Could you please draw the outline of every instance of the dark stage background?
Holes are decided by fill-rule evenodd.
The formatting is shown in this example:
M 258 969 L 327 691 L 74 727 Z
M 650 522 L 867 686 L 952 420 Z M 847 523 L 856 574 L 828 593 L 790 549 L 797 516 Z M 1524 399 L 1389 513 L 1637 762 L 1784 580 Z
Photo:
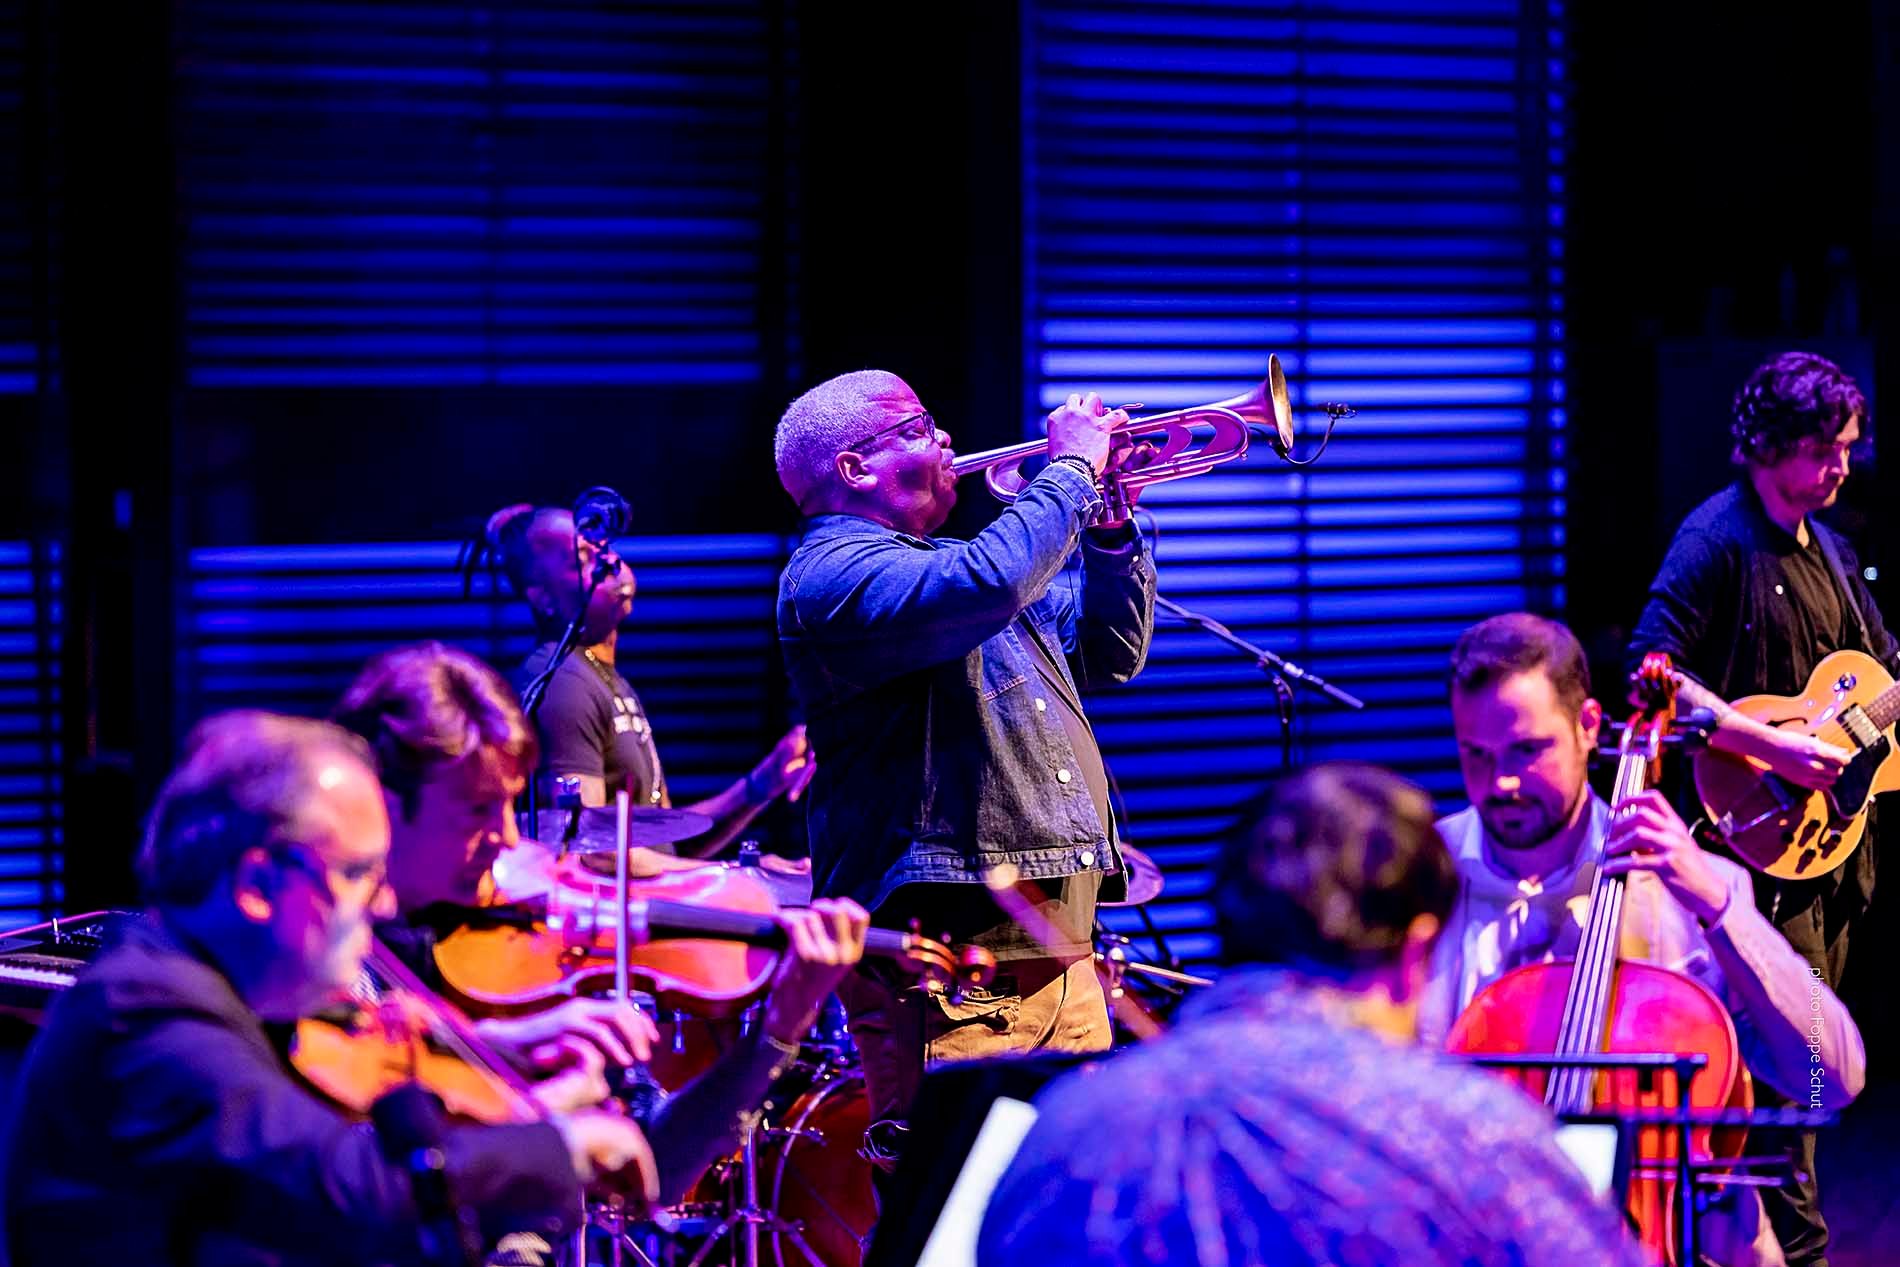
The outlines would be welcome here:
M 242 702 L 320 712 L 367 654 L 397 640 L 441 635 L 507 664 L 526 648 L 526 624 L 484 577 L 463 597 L 453 544 L 507 501 L 561 501 L 599 481 L 629 494 L 641 595 L 624 643 L 679 792 L 690 797 L 741 771 L 790 717 L 770 629 L 771 591 L 794 519 L 771 470 L 770 429 L 787 399 L 828 374 L 873 364 L 904 374 L 967 452 L 1018 440 L 1070 389 L 1169 408 L 1240 392 L 1280 353 L 1302 409 L 1341 398 L 1360 407 L 1318 466 L 1298 472 L 1267 455 L 1152 495 L 1163 589 L 1365 696 L 1362 716 L 1302 697 L 1297 756 L 1381 759 L 1457 800 L 1441 664 L 1459 628 L 1516 606 L 1564 615 L 1590 646 L 1604 696 L 1673 522 L 1727 479 L 1726 400 L 1764 352 L 1811 346 L 1848 364 L 1876 403 L 1893 373 L 1892 269 L 1899 198 L 1894 18 L 1878 4 L 1655 6 L 1534 0 L 1014 3 L 932 7 L 752 0 L 670 4 L 186 1 L 114 9 L 43 0 L 0 7 L 0 429 L 0 680 L 0 924 L 126 900 L 138 818 L 194 718 Z M 1167 628 L 1138 684 L 1090 701 L 1137 840 L 1170 874 L 1155 920 L 1189 960 L 1212 955 L 1206 860 L 1228 810 L 1278 766 L 1279 730 L 1265 679 L 1199 634 Z M 1892 611 L 1895 521 L 1870 465 L 1838 512 Z M 1883 1079 L 1893 1050 L 1891 1006 L 1867 981 L 1850 982 Z M 1848 1128 L 1873 1135 L 1895 1096 L 1889 1080 Z M 971 484 L 953 530 L 978 529 L 995 507 Z M 1864 975 L 1893 962 L 1890 934 L 1856 952 Z M 1879 1242 L 1868 1214 L 1837 1261 Z M 783 813 L 769 825 L 792 848 L 801 825 Z

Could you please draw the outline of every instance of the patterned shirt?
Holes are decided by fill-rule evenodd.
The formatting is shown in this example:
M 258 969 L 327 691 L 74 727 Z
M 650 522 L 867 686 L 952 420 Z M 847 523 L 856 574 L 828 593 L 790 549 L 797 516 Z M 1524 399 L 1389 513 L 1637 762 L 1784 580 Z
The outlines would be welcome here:
M 627 787 L 636 806 L 669 806 L 671 802 L 649 720 L 637 694 L 625 678 L 586 649 L 577 649 L 562 663 L 549 684 L 536 720 L 543 748 L 544 767 L 554 775 L 581 775 L 603 779 L 610 797 L 620 787 Z M 544 670 L 556 646 L 546 642 L 529 654 L 517 674 L 515 688 L 522 690 Z
M 1269 968 L 1232 972 L 1190 1008 L 1179 1027 L 1154 1042 L 1059 1080 L 1038 1102 L 1040 1115 L 995 1193 L 981 1232 L 978 1261 L 984 1267 L 1037 1263 L 1075 1267 L 1203 1267 L 1460 1264 L 1475 1267 L 1633 1267 L 1647 1259 L 1624 1230 L 1621 1212 L 1596 1199 L 1554 1142 L 1551 1120 L 1540 1106 L 1495 1077 L 1425 1049 L 1396 1044 L 1360 1027 L 1291 974 Z

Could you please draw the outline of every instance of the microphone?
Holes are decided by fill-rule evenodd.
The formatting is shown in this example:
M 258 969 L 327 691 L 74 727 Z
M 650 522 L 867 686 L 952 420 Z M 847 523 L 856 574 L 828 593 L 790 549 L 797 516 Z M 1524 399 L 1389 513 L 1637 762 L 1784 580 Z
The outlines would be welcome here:
M 607 548 L 612 537 L 625 534 L 630 524 L 631 508 L 626 499 L 609 487 L 595 486 L 584 491 L 577 498 L 572 509 L 577 535 L 602 549 Z
M 443 1147 L 446 1128 L 441 1101 L 413 1082 L 385 1094 L 370 1106 L 370 1118 L 382 1153 L 388 1161 L 405 1169 L 410 1176 L 425 1261 L 434 1264 L 472 1267 L 483 1259 L 480 1235 L 474 1212 L 461 1205 L 450 1190 Z

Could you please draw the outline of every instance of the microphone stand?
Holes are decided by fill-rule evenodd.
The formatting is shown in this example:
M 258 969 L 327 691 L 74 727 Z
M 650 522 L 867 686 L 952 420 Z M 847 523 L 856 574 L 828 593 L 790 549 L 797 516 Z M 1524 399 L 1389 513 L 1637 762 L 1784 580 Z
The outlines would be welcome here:
M 1278 714 L 1282 729 L 1282 768 L 1292 768 L 1292 732 L 1294 693 L 1290 682 L 1298 682 L 1329 697 L 1348 708 L 1361 711 L 1365 706 L 1363 701 L 1299 665 L 1245 639 L 1217 620 L 1186 608 L 1156 593 L 1155 604 L 1176 618 L 1194 626 L 1250 657 L 1258 668 L 1269 676 L 1275 689 Z
M 566 627 L 547 666 L 522 692 L 521 702 L 523 713 L 531 730 L 538 727 L 538 713 L 554 675 L 575 649 L 593 594 L 613 570 L 613 555 L 603 548 L 597 552 L 590 579 L 583 592 L 575 614 Z M 539 817 L 539 777 L 531 774 L 525 788 L 530 839 L 540 840 Z

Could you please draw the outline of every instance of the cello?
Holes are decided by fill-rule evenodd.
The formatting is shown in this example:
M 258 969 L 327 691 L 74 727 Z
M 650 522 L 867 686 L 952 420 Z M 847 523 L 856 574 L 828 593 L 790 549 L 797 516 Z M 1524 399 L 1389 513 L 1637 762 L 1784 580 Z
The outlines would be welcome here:
M 1689 1105 L 1695 1111 L 1752 1108 L 1752 1083 L 1741 1058 L 1733 1020 L 1721 1000 L 1705 984 L 1671 968 L 1621 957 L 1621 929 L 1626 883 L 1621 874 L 1605 875 L 1600 841 L 1587 914 L 1575 958 L 1519 966 L 1480 990 L 1449 1030 L 1447 1051 L 1474 1055 L 1548 1055 L 1583 1058 L 1608 1053 L 1703 1053 L 1708 1064 L 1689 1081 Z M 1653 1118 L 1679 1106 L 1677 1079 L 1632 1069 L 1600 1070 L 1583 1067 L 1507 1070 L 1502 1074 L 1539 1097 L 1560 1117 L 1632 1115 Z M 1674 719 L 1676 681 L 1666 654 L 1648 654 L 1634 678 L 1635 713 L 1621 740 L 1611 806 L 1615 808 L 1644 790 L 1659 772 L 1663 740 Z M 1627 1206 L 1644 1246 L 1666 1263 L 1679 1264 L 1671 1182 L 1677 1163 L 1677 1135 L 1652 1121 L 1638 1132 Z M 1714 1132 L 1707 1125 L 1692 1131 L 1691 1160 L 1738 1157 L 1744 1140 L 1741 1130 Z

